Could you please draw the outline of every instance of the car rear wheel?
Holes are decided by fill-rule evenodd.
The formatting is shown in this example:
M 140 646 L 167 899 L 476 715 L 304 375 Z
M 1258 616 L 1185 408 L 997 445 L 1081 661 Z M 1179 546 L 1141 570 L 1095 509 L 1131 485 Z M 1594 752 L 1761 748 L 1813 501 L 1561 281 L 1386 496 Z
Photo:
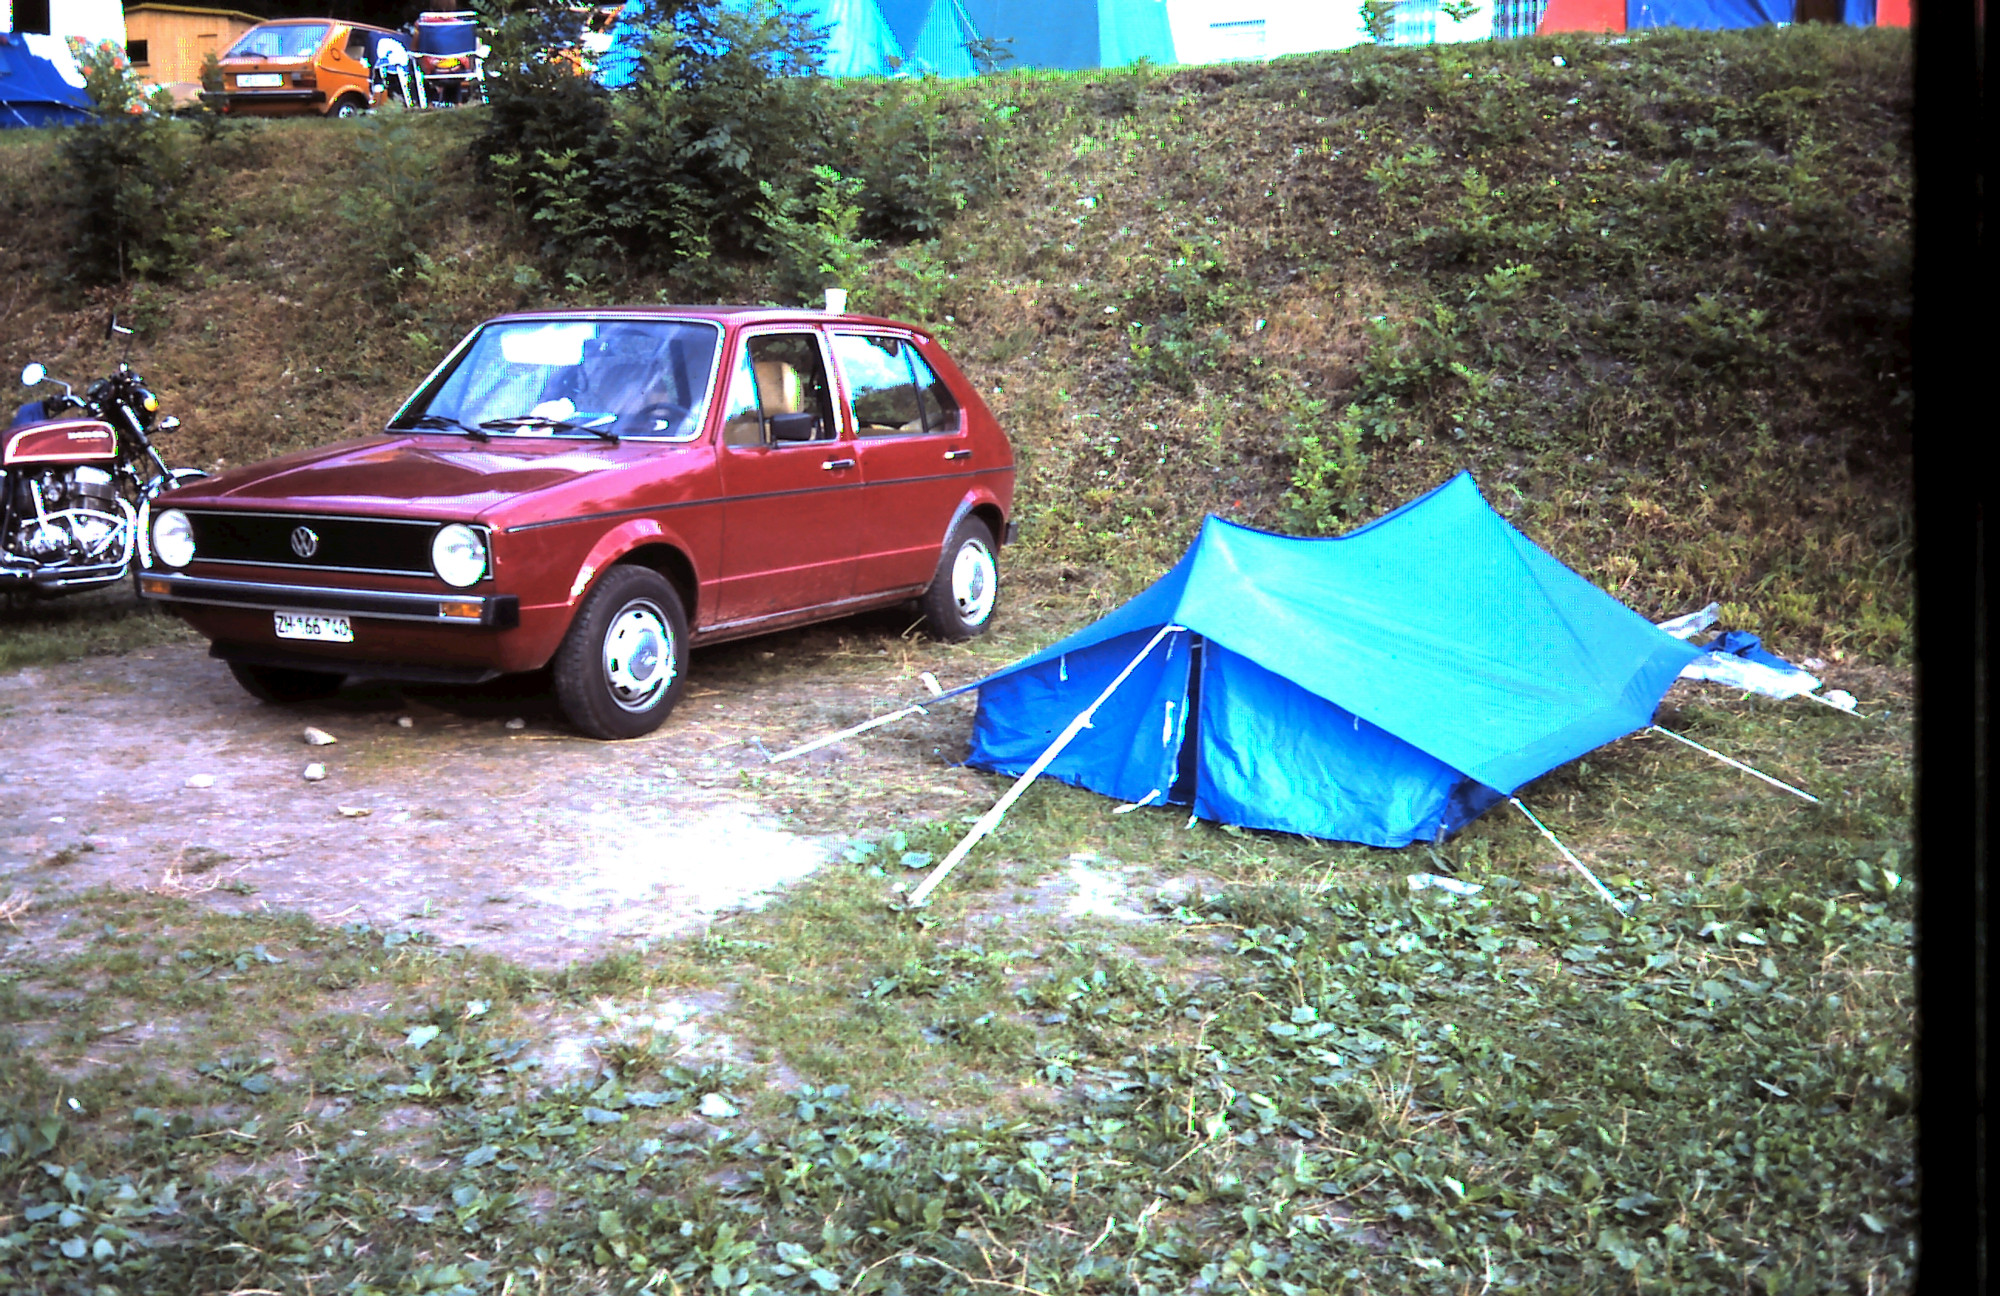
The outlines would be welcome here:
M 583 733 L 601 739 L 634 738 L 653 731 L 664 721 L 684 691 L 689 649 L 687 619 L 678 595 L 664 577 L 646 567 L 618 566 L 609 571 L 584 599 L 554 661 L 555 693 L 568 720 Z
M 333 118 L 345 120 L 360 117 L 365 110 L 365 105 L 358 99 L 348 97 L 340 100 L 333 106 L 328 115 Z
M 342 674 L 230 662 L 229 668 L 235 679 L 247 692 L 262 702 L 275 705 L 288 705 L 331 697 L 339 690 L 344 678 Z
M 990 621 L 1000 587 L 992 531 L 977 517 L 967 517 L 959 522 L 943 550 L 935 577 L 920 602 L 929 630 L 935 637 L 952 642 L 964 641 L 983 633 Z

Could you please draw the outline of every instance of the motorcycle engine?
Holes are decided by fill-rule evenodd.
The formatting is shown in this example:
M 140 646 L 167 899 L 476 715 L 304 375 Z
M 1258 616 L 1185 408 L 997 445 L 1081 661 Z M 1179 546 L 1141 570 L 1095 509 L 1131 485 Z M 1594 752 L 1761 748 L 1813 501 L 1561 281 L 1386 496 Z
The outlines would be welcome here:
M 65 565 L 91 565 L 114 561 L 129 550 L 131 525 L 110 473 L 88 465 L 17 478 L 12 513 L 17 523 L 12 535 L 5 537 L 7 550 L 44 564 Z

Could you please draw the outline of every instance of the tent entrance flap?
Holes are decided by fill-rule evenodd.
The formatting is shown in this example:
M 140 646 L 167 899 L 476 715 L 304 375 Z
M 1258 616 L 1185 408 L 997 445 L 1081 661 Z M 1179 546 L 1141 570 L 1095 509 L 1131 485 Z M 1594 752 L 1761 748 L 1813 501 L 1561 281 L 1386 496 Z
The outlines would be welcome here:
M 1088 728 L 1078 734 L 1046 769 L 1046 776 L 1131 803 L 1174 785 L 1179 777 L 1183 736 L 1194 728 L 1188 716 L 1192 634 L 1172 634 L 1139 663 L 1128 679 L 1097 709 Z M 1069 719 L 1081 711 L 1123 670 L 1158 627 L 1150 626 L 1066 653 L 983 684 L 968 765 L 996 773 L 1019 775 L 1043 753 Z
M 1199 720 L 1201 701 L 1201 675 L 1205 641 L 1200 634 L 1189 634 L 1189 663 L 1186 692 L 1181 710 L 1180 732 L 1177 736 L 1178 749 L 1176 754 L 1175 779 L 1165 798 L 1168 804 L 1193 805 L 1198 768 Z

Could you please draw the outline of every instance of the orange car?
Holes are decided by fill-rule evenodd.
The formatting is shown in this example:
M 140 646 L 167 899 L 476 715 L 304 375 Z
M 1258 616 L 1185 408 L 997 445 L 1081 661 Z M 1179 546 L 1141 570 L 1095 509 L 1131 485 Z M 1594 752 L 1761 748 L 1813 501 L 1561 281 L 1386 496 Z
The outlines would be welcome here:
M 245 33 L 219 60 L 224 89 L 204 94 L 203 99 L 225 112 L 269 116 L 316 114 L 339 118 L 353 117 L 388 99 L 377 68 L 408 62 L 410 39 L 406 34 L 362 24 L 314 18 L 264 22 Z

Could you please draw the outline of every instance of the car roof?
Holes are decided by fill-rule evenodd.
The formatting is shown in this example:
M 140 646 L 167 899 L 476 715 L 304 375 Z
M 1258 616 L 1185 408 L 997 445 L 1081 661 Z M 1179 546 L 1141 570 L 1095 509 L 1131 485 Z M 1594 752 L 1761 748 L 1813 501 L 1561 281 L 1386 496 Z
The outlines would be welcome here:
M 891 327 L 930 336 L 929 331 L 920 327 L 882 317 L 852 312 L 835 314 L 807 307 L 781 308 L 753 305 L 650 305 L 583 307 L 563 307 L 513 312 L 494 317 L 487 322 L 523 320 L 575 318 L 638 317 L 710 320 L 722 324 L 801 323 L 833 323 Z

